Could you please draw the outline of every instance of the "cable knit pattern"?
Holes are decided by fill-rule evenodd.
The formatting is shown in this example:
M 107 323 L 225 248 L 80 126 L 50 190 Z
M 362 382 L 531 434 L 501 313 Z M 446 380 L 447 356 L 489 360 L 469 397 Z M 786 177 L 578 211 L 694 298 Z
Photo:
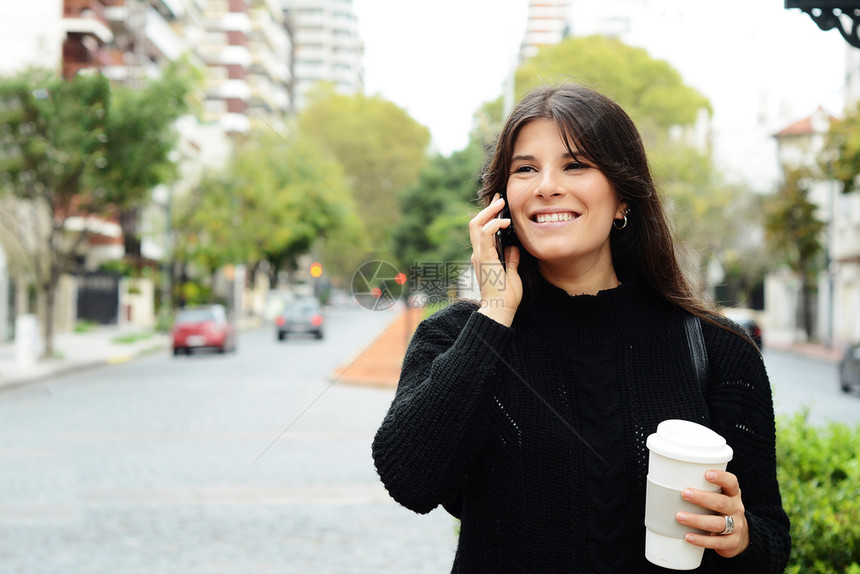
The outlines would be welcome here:
M 531 306 L 520 310 L 511 329 L 477 313 L 473 303 L 458 302 L 420 323 L 407 351 L 396 395 L 372 445 L 377 470 L 393 499 L 421 514 L 442 505 L 462 522 L 452 573 L 609 573 L 664 572 L 644 559 L 644 507 L 648 454 L 645 441 L 663 419 L 680 418 L 706 424 L 725 437 L 736 453 L 728 469 L 739 476 L 750 529 L 751 546 L 737 558 L 725 559 L 708 550 L 699 572 L 782 572 L 789 555 L 789 521 L 782 508 L 775 476 L 775 443 L 772 401 L 766 371 L 757 350 L 741 336 L 703 322 L 710 371 L 707 404 L 688 357 L 682 315 L 669 304 L 629 284 L 591 296 L 571 296 L 543 281 Z

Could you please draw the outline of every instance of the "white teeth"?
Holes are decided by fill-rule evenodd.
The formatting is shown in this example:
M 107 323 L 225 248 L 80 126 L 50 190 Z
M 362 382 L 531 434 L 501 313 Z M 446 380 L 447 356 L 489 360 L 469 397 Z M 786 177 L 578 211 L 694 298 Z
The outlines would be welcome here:
M 536 221 L 539 223 L 543 223 L 563 221 L 568 221 L 574 218 L 574 214 L 567 212 L 562 213 L 540 214 L 536 215 Z

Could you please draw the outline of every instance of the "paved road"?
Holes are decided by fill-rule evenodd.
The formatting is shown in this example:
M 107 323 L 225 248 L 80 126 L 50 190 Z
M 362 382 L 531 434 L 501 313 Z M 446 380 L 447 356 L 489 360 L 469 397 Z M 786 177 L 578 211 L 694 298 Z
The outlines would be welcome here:
M 330 384 L 326 377 L 333 367 L 354 356 L 373 333 L 379 333 L 393 314 L 343 310 L 330 313 L 327 340 L 293 339 L 278 344 L 269 328 L 242 335 L 236 355 L 204 355 L 174 358 L 164 354 L 0 393 L 0 573 L 48 573 L 149 574 L 172 573 L 437 573 L 449 570 L 455 544 L 453 520 L 440 510 L 422 518 L 394 504 L 380 486 L 368 452 L 371 439 L 391 399 L 391 391 Z
M 331 312 L 325 341 L 297 338 L 278 344 L 271 328 L 243 334 L 236 355 L 207 355 L 173 358 L 164 353 L 124 365 L 112 366 L 0 393 L 0 573 L 189 574 L 271 572 L 281 574 L 439 573 L 449 570 L 455 545 L 454 522 L 441 510 L 419 517 L 392 503 L 380 485 L 370 460 L 369 443 L 390 401 L 392 391 L 332 384 L 326 378 L 334 367 L 349 359 L 393 318 L 394 314 L 342 310 Z M 833 365 L 768 350 L 764 355 L 774 386 L 778 412 L 792 412 L 804 404 L 811 405 L 813 421 L 840 420 L 860 422 L 860 397 L 839 394 Z
M 821 425 L 831 422 L 839 422 L 853 425 L 860 424 L 860 394 L 847 395 L 839 389 L 837 365 L 832 363 L 786 352 L 765 349 L 763 354 L 770 379 L 774 390 L 774 401 L 777 414 L 790 414 L 805 409 L 809 409 L 809 420 L 812 424 Z

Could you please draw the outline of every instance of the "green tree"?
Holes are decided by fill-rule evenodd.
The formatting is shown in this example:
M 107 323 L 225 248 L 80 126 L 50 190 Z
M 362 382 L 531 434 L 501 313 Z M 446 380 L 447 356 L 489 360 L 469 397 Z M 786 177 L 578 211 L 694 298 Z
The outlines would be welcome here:
M 198 185 L 190 195 L 182 198 L 176 203 L 174 227 L 177 232 L 174 237 L 176 251 L 173 258 L 181 264 L 191 265 L 200 270 L 208 277 L 209 297 L 214 297 L 213 284 L 214 278 L 219 269 L 227 265 L 241 262 L 247 252 L 247 246 L 239 230 L 242 226 L 242 219 L 237 205 L 234 182 L 225 177 L 207 176 Z
M 174 128 L 175 120 L 190 110 L 189 99 L 199 74 L 183 60 L 170 63 L 159 77 L 146 83 L 141 89 L 118 85 L 113 88 L 112 101 L 106 129 L 108 140 L 106 167 L 103 171 L 103 187 L 106 194 L 105 199 L 116 205 L 125 240 L 126 256 L 140 256 L 140 234 L 137 228 L 140 209 L 149 198 L 149 193 L 153 188 L 174 178 L 176 174 L 175 163 L 169 158 L 178 140 L 178 134 Z
M 176 256 L 181 263 L 196 265 L 212 275 L 223 265 L 246 263 L 253 273 L 263 261 L 268 261 L 274 280 L 280 270 L 294 270 L 299 256 L 309 251 L 314 244 L 339 228 L 354 228 L 357 217 L 350 209 L 352 201 L 340 167 L 307 146 L 300 148 L 287 144 L 270 131 L 260 131 L 253 134 L 238 144 L 233 160 L 223 173 L 206 177 L 192 193 L 181 199 L 175 211 Z
M 474 212 L 481 168 L 481 153 L 475 146 L 470 146 L 449 156 L 435 155 L 420 173 L 418 181 L 399 195 L 402 218 L 393 231 L 393 252 L 401 269 L 411 270 L 420 277 L 413 277 L 413 284 L 421 282 L 422 266 L 455 261 L 468 261 L 470 254 L 469 248 L 468 223 Z
M 517 69 L 515 76 L 515 90 L 520 97 L 530 89 L 542 84 L 574 81 L 585 84 L 615 99 L 647 135 L 652 127 L 664 130 L 673 125 L 688 125 L 694 123 L 701 109 L 711 110 L 710 103 L 701 93 L 685 84 L 680 74 L 666 61 L 654 59 L 644 49 L 627 46 L 619 40 L 602 36 L 567 38 L 557 45 L 546 46 Z
M 826 225 L 817 218 L 815 204 L 809 200 L 809 187 L 813 180 L 808 169 L 785 167 L 784 178 L 776 193 L 765 206 L 765 224 L 766 238 L 772 252 L 778 255 L 787 266 L 798 275 L 801 285 L 801 293 L 802 325 L 808 337 L 812 337 L 813 331 L 812 304 L 812 295 L 815 290 L 815 278 L 821 267 L 820 256 L 823 252 L 822 235 Z
M 860 186 L 860 181 L 857 176 L 860 172 L 860 104 L 857 104 L 854 108 L 847 110 L 844 117 L 840 120 L 832 118 L 824 153 L 820 154 L 823 159 L 821 167 L 822 172 L 831 176 L 841 183 L 843 192 L 848 193 L 856 191 Z
M 4 225 L 19 226 L 23 245 L 30 255 L 31 269 L 40 298 L 44 301 L 45 356 L 53 355 L 54 310 L 56 289 L 61 275 L 73 267 L 80 248 L 91 233 L 95 222 L 91 216 L 105 215 L 112 206 L 104 187 L 100 185 L 107 162 L 107 119 L 110 101 L 110 87 L 107 79 L 99 75 L 79 75 L 67 82 L 49 72 L 31 71 L 14 77 L 0 80 L 0 191 L 12 194 L 21 200 L 26 215 L 5 213 Z
M 331 85 L 321 84 L 309 97 L 309 103 L 297 117 L 297 132 L 300 141 L 311 141 L 340 164 L 352 190 L 358 212 L 370 231 L 376 251 L 383 252 L 388 246 L 388 234 L 400 217 L 396 195 L 416 181 L 420 170 L 427 161 L 426 151 L 430 141 L 429 130 L 412 119 L 406 111 L 379 96 L 368 96 L 360 93 L 349 95 L 337 93 Z

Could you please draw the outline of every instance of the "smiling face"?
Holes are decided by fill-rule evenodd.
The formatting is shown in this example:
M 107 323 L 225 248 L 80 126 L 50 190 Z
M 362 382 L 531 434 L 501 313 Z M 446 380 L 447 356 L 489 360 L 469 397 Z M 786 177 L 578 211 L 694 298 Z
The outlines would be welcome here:
M 574 151 L 573 156 L 565 145 L 557 124 L 550 119 L 535 119 L 524 125 L 516 137 L 506 189 L 507 200 L 517 237 L 524 248 L 538 260 L 541 271 L 548 279 L 552 276 L 615 277 L 612 261 L 609 238 L 614 219 L 622 219 L 626 204 L 622 203 L 614 187 L 602 171 Z

